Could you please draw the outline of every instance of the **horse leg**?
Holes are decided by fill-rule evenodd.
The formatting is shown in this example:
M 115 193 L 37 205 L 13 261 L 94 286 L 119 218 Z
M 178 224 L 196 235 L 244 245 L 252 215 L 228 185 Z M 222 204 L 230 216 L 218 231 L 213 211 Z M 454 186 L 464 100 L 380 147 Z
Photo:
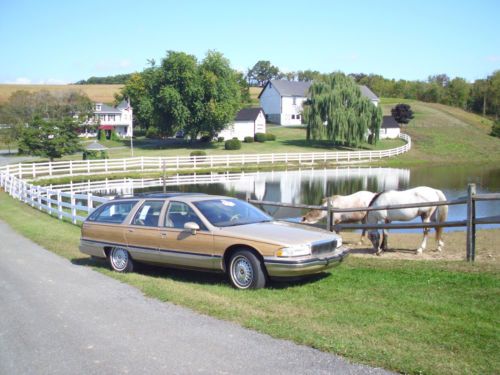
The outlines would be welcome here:
M 427 241 L 429 230 L 429 228 L 424 228 L 423 233 L 423 238 L 422 242 L 420 246 L 417 250 L 417 254 L 422 254 L 422 253 L 426 248 Z M 422 222 L 425 223 L 430 223 L 430 217 L 433 215 L 422 215 Z
M 436 235 L 437 249 L 440 253 L 441 252 L 444 246 L 444 241 L 443 243 L 442 236 L 443 228 L 441 227 L 435 227 Z
M 364 240 L 367 236 L 367 230 L 365 229 L 363 229 L 362 232 L 360 239 L 360 242 L 359 240 L 358 245 L 360 245 L 364 244 Z
M 382 232 L 383 234 L 381 247 L 383 251 L 387 251 L 388 247 L 388 230 L 386 229 L 385 228 Z

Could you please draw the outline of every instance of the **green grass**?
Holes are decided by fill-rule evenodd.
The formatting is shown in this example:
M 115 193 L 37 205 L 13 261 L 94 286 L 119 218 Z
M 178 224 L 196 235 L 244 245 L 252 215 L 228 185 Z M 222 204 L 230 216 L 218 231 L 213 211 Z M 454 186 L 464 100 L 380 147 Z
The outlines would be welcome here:
M 464 373 L 493 374 L 500 372 L 500 317 L 500 280 L 498 271 L 478 264 L 471 266 L 462 262 L 395 261 L 352 257 L 332 271 L 331 275 L 292 283 L 272 283 L 269 288 L 256 291 L 237 291 L 231 288 L 222 275 L 216 275 L 143 266 L 134 274 L 119 274 L 111 272 L 104 263 L 93 261 L 78 252 L 79 227 L 58 221 L 9 197 L 4 193 L 0 193 L 0 219 L 7 221 L 14 229 L 48 249 L 80 265 L 92 267 L 98 271 L 136 287 L 149 296 L 191 308 L 202 313 L 231 321 L 267 334 L 342 355 L 354 361 L 407 373 L 452 374 Z
M 500 140 L 489 135 L 491 128 L 491 121 L 478 115 L 464 111 L 458 108 L 432 103 L 427 103 L 411 100 L 383 98 L 381 104 L 385 115 L 390 114 L 390 109 L 400 102 L 410 104 L 416 117 L 402 130 L 412 137 L 413 146 L 410 152 L 396 158 L 384 161 L 387 164 L 450 163 L 472 163 L 479 162 L 494 163 L 500 161 Z

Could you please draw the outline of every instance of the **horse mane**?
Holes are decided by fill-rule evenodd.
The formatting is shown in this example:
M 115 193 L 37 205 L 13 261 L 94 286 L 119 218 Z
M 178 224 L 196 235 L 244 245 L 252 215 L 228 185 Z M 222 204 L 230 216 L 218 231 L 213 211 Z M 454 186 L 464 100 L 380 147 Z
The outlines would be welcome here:
M 368 207 L 372 207 L 372 206 L 377 199 L 378 199 L 380 195 L 384 193 L 384 191 L 376 193 L 372 199 L 371 200 L 368 206 Z

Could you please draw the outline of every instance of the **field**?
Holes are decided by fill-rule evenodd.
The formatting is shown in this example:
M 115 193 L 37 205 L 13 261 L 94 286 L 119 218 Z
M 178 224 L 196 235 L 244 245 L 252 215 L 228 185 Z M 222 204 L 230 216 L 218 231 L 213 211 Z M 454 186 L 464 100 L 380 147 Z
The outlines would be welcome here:
M 478 250 L 483 256 L 474 266 L 461 261 L 396 260 L 370 255 L 352 256 L 329 274 L 299 282 L 273 283 L 265 290 L 241 292 L 232 289 L 222 275 L 216 275 L 143 266 L 134 274 L 119 274 L 111 272 L 103 262 L 94 261 L 78 252 L 79 227 L 59 221 L 17 201 L 0 192 L 0 219 L 5 220 L 17 231 L 48 249 L 68 259 L 75 264 L 89 267 L 140 289 L 145 295 L 191 308 L 202 313 L 234 322 L 267 334 L 342 355 L 352 360 L 405 373 L 448 374 L 468 373 L 477 374 L 494 374 L 500 372 L 500 323 L 498 313 L 500 306 L 500 286 L 498 253 L 492 244 L 500 240 L 500 230 L 478 232 Z M 446 235 L 447 247 L 445 251 L 462 254 L 463 233 L 452 233 Z M 406 235 L 397 240 L 401 252 L 410 253 L 421 235 Z M 353 240 L 353 236 L 347 235 L 345 240 Z
M 114 94 L 118 93 L 123 86 L 119 84 L 105 85 L 31 85 L 9 84 L 0 84 L 0 104 L 5 103 L 13 92 L 20 90 L 25 90 L 31 92 L 46 90 L 53 92 L 71 90 L 82 91 L 89 96 L 91 100 L 96 102 L 111 103 L 114 101 Z
M 457 108 L 439 104 L 400 99 L 384 98 L 381 103 L 385 116 L 390 114 L 390 109 L 400 102 L 410 104 L 416 117 L 401 130 L 410 135 L 413 141 L 413 146 L 410 152 L 388 162 L 394 164 L 444 163 L 473 162 L 492 163 L 500 161 L 500 139 L 490 136 L 492 122 L 480 116 Z

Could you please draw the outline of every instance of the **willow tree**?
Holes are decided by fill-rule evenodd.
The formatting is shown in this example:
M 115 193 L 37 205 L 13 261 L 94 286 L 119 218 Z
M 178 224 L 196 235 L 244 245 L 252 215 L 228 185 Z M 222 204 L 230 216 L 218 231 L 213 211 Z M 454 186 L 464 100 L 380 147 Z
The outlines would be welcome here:
M 381 109 L 373 104 L 370 100 L 362 95 L 359 87 L 351 78 L 341 73 L 333 73 L 333 74 L 321 77 L 310 86 L 309 93 L 309 98 L 304 108 L 304 118 L 308 128 L 308 139 L 320 140 L 327 139 L 336 143 L 348 146 L 357 146 L 367 139 L 372 144 L 377 142 L 382 119 Z

